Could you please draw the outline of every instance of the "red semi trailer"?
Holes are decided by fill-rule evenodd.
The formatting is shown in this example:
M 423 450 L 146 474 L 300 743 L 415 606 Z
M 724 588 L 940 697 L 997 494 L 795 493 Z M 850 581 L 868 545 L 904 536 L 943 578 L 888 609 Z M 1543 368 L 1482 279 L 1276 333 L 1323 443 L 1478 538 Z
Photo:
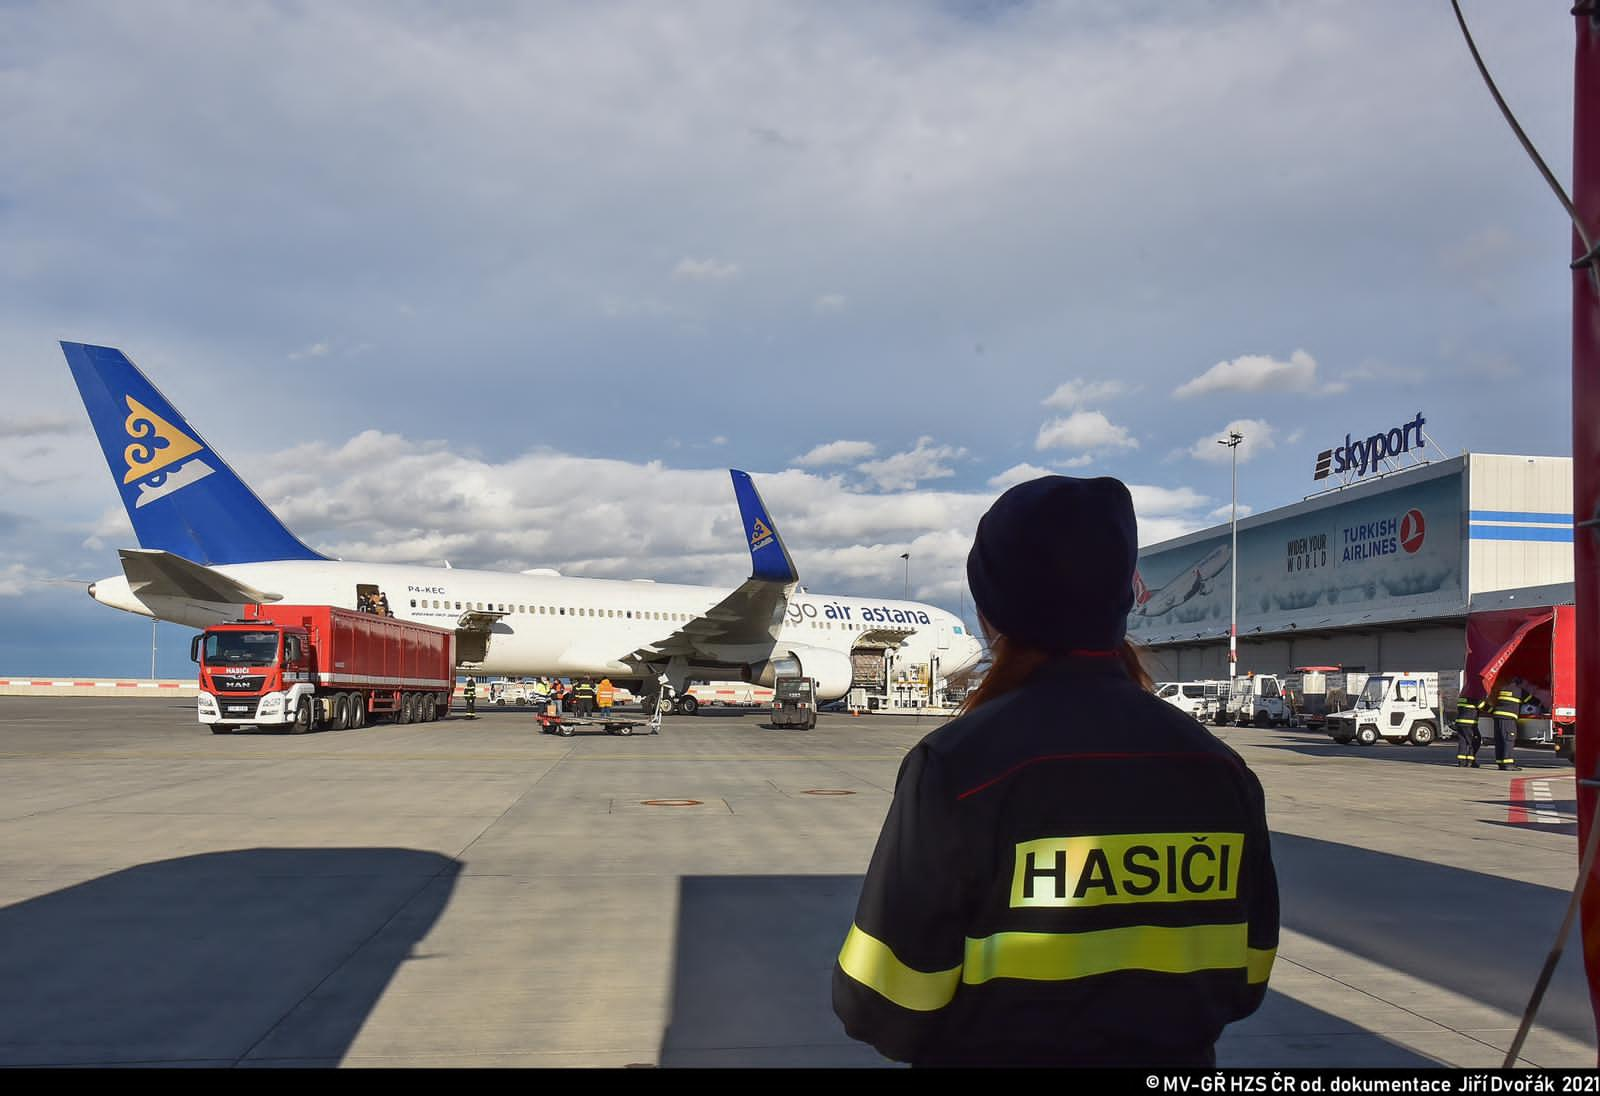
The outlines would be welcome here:
M 191 658 L 199 664 L 198 720 L 220 735 L 242 726 L 288 726 L 292 733 L 363 726 L 371 716 L 390 715 L 399 723 L 431 721 L 447 713 L 454 684 L 454 632 L 422 624 L 329 606 L 248 605 L 243 619 L 209 627 L 192 641 Z

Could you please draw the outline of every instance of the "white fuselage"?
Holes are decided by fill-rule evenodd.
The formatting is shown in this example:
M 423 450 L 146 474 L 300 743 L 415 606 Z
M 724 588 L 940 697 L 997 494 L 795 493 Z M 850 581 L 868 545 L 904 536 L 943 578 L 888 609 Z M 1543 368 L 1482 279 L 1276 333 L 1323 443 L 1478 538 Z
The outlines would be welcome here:
M 395 617 L 452 629 L 468 609 L 505 614 L 493 623 L 491 644 L 475 671 L 492 675 L 620 675 L 641 673 L 641 661 L 625 661 L 632 653 L 662 641 L 721 601 L 730 589 L 661 583 L 340 561 L 282 561 L 216 566 L 212 569 L 254 589 L 279 594 L 284 602 L 357 608 L 357 584 L 382 590 Z M 953 674 L 978 662 L 982 648 L 952 613 L 920 603 L 795 593 L 771 645 L 779 653 L 788 646 L 829 650 L 848 655 L 865 632 L 901 632 L 899 647 L 890 642 L 896 666 L 926 665 L 936 657 L 938 676 Z M 121 575 L 96 582 L 90 591 L 95 600 L 120 609 L 197 628 L 238 617 L 243 606 L 170 597 L 140 597 Z M 738 678 L 738 664 L 760 660 L 760 647 L 746 644 L 713 652 L 726 669 L 695 664 L 692 677 L 711 680 Z

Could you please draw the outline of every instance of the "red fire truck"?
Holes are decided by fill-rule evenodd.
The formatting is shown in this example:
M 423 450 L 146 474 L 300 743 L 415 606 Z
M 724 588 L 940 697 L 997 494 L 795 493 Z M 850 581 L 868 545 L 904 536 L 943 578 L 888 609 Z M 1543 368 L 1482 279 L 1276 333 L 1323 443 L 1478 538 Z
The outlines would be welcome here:
M 454 682 L 454 632 L 417 623 L 329 606 L 249 605 L 243 619 L 212 626 L 193 639 L 190 657 L 199 664 L 198 719 L 216 734 L 227 734 L 242 726 L 288 726 L 292 733 L 363 726 L 374 716 L 389 715 L 398 723 L 431 721 L 447 713 Z

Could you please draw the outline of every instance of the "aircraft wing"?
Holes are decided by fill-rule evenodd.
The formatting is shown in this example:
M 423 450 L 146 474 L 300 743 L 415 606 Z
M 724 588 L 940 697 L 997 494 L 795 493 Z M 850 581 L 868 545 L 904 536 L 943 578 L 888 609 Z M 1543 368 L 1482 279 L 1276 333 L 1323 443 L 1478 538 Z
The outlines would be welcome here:
M 161 597 L 236 604 L 269 603 L 282 600 L 283 595 L 254 589 L 210 568 L 165 551 L 154 549 L 121 549 L 119 553 L 130 591 L 138 598 Z
M 659 641 L 639 648 L 627 658 L 634 661 L 652 661 L 679 655 L 688 656 L 706 652 L 707 648 L 725 645 L 769 644 L 775 641 L 790 598 L 798 582 L 797 570 L 748 473 L 731 469 L 731 477 L 752 562 L 752 576 L 720 602 Z

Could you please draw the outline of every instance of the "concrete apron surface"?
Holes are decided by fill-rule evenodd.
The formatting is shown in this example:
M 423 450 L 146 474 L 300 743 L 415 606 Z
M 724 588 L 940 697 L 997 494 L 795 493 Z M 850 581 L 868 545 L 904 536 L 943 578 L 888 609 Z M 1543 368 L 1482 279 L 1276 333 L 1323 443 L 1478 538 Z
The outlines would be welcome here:
M 0 1064 L 399 1065 L 881 1065 L 880 1057 L 845 1037 L 830 1008 L 829 979 L 903 754 L 937 721 L 825 714 L 813 732 L 766 730 L 758 713 L 727 711 L 667 719 L 660 737 L 541 736 L 528 710 L 480 708 L 479 718 L 306 735 L 212 735 L 195 723 L 192 702 L 4 698 L 0 711 Z M 1266 786 L 1283 904 L 1284 936 L 1265 1007 L 1224 1034 L 1218 1057 L 1226 1065 L 1498 1065 L 1563 912 L 1576 867 L 1572 769 L 1546 753 L 1523 752 L 1524 773 L 1455 769 L 1453 747 L 1339 747 L 1308 731 L 1221 730 Z M 1592 1021 L 1573 941 L 1523 1055 L 1530 1066 L 1593 1066 Z

